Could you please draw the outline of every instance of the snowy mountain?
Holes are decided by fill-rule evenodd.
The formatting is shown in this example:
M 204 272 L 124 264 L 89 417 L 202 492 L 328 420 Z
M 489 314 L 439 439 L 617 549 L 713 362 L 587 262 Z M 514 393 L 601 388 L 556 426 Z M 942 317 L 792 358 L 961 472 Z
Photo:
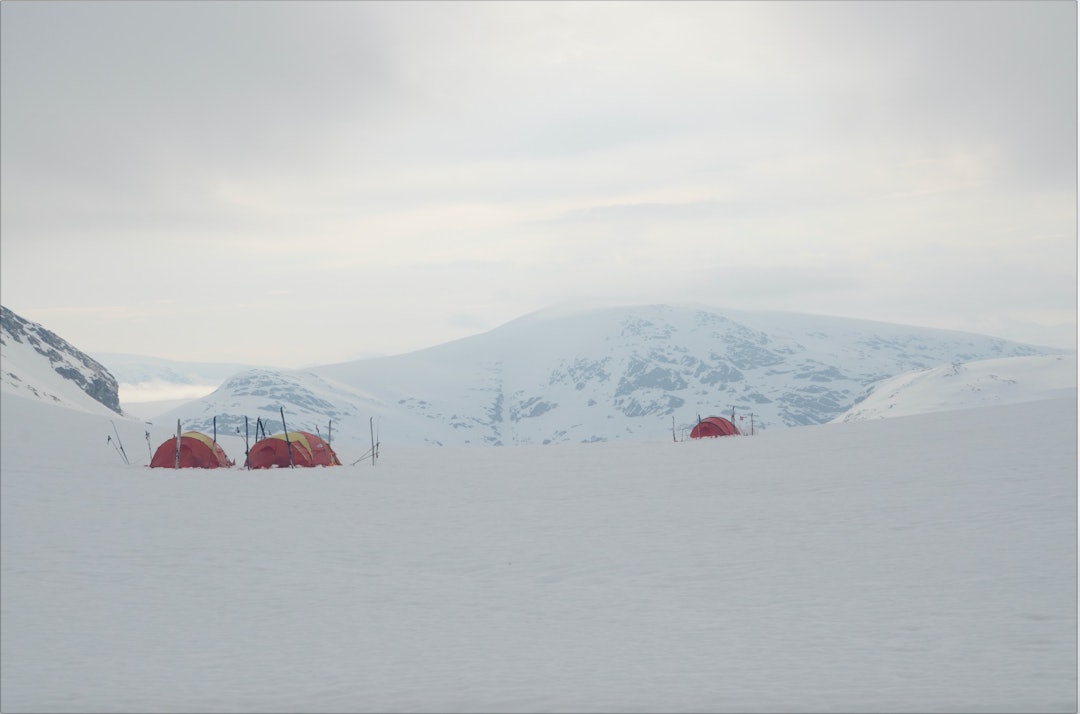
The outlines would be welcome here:
M 287 422 L 323 425 L 333 418 L 336 434 L 367 440 L 372 417 L 394 443 L 408 445 L 498 445 L 654 439 L 665 435 L 683 438 L 700 416 L 735 412 L 741 426 L 763 429 L 826 423 L 842 415 L 865 397 L 869 386 L 896 375 L 943 365 L 998 358 L 1052 354 L 1059 351 L 973 334 L 846 319 L 781 313 L 722 310 L 700 306 L 653 306 L 543 311 L 520 318 L 489 332 L 412 353 L 317 367 L 304 372 L 254 370 L 230 378 L 215 393 L 162 415 L 160 420 L 180 418 L 189 428 L 208 429 L 214 416 L 228 429 L 242 428 L 242 416 L 280 421 L 278 409 L 284 407 Z
M 282 431 L 282 411 L 289 431 L 302 430 L 329 436 L 340 431 L 343 424 L 350 424 L 352 439 L 369 439 L 369 418 L 388 411 L 386 406 L 352 387 L 306 372 L 282 370 L 252 369 L 234 375 L 207 397 L 186 403 L 152 419 L 154 424 L 175 426 L 176 420 L 181 420 L 184 429 L 192 429 L 210 433 L 213 428 L 220 435 L 243 435 L 246 431 L 254 438 L 258 421 L 262 422 L 266 433 L 271 434 Z
M 1013 404 L 1066 397 L 1076 398 L 1077 358 L 1075 354 L 1005 358 L 964 363 L 960 362 L 907 373 L 878 382 L 869 389 L 866 397 L 834 422 L 857 421 L 944 411 L 984 406 Z
M 3 392 L 33 399 L 39 399 L 70 408 L 94 413 L 105 412 L 121 413 L 117 381 L 103 365 L 39 324 L 28 321 L 7 308 L 0 306 L 0 354 Z

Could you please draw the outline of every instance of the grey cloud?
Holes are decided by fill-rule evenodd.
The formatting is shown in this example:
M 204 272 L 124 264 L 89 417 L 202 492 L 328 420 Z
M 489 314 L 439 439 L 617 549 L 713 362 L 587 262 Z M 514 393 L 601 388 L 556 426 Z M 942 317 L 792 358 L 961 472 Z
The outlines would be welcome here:
M 396 284 L 425 285 L 409 296 L 424 312 L 436 294 L 446 315 L 513 314 L 573 290 L 612 293 L 646 284 L 661 297 L 681 285 L 729 299 L 817 301 L 880 310 L 909 301 L 933 260 L 942 279 L 965 270 L 962 255 L 927 255 L 928 244 L 967 245 L 984 227 L 1006 222 L 1075 240 L 1076 136 L 1076 6 L 1067 2 L 810 2 L 734 3 L 96 2 L 0 3 L 0 172 L 5 266 L 46 259 L 39 245 L 96 238 L 118 255 L 117 266 L 82 280 L 113 280 L 115 289 L 75 280 L 83 266 L 57 261 L 55 275 L 72 276 L 70 288 L 121 300 L 120 289 L 180 294 L 178 283 L 122 282 L 124 272 L 143 276 L 178 240 L 216 242 L 222 280 L 240 294 L 295 264 L 307 272 L 298 288 L 325 292 L 323 272 L 287 251 L 324 238 L 324 258 L 354 251 L 371 273 L 341 278 L 353 289 L 391 295 Z M 1040 304 L 1061 304 L 1062 276 L 1047 281 L 1040 263 L 1018 272 L 1012 302 L 1038 297 Z M 481 243 L 522 246 L 522 263 L 461 267 L 454 249 Z M 881 275 L 866 242 L 903 243 L 909 235 L 914 259 Z M 972 304 L 986 302 L 1008 271 L 959 279 Z M 362 241 L 400 219 L 407 239 L 369 252 Z M 237 273 L 235 257 L 265 239 L 284 237 L 275 248 Z M 4 267 L 4 288 L 23 295 L 43 289 L 12 267 Z M 434 244 L 449 270 L 409 262 Z M 827 268 L 736 267 L 801 261 L 803 253 Z M 935 301 L 968 305 L 945 286 L 934 286 Z M 655 259 L 658 244 L 673 246 L 661 268 Z M 454 219 L 489 212 L 491 222 Z M 717 234 L 742 251 L 716 247 Z M 339 298 L 355 305 L 359 291 Z
M 1077 81 L 1076 4 L 1037 0 L 1030 2 L 947 2 L 804 3 L 791 8 L 807 28 L 806 38 L 817 37 L 821 46 L 807 49 L 810 63 L 828 57 L 880 71 L 863 85 L 839 97 L 832 116 L 846 131 L 882 139 L 903 137 L 929 151 L 955 145 L 991 145 L 1000 152 L 1010 178 L 1020 184 L 1075 182 Z
M 688 221 L 714 220 L 719 221 L 741 219 L 768 214 L 777 210 L 775 202 L 767 198 L 759 198 L 736 201 L 701 201 L 681 203 L 647 202 L 610 205 L 599 205 L 569 210 L 545 224 L 564 225 L 599 223 L 636 223 L 662 222 L 667 224 Z M 789 203 L 784 207 L 790 211 L 795 207 Z
M 300 3 L 225 2 L 221 3 L 12 3 L 4 6 L 2 75 L 4 167 L 28 179 L 65 180 L 90 187 L 112 183 L 113 187 L 139 191 L 146 179 L 184 170 L 226 174 L 238 161 L 249 167 L 295 167 L 306 155 L 327 153 L 326 140 L 342 113 L 357 122 L 376 116 L 390 99 L 388 69 L 380 60 L 378 24 L 364 12 L 364 3 L 328 3 L 306 8 Z

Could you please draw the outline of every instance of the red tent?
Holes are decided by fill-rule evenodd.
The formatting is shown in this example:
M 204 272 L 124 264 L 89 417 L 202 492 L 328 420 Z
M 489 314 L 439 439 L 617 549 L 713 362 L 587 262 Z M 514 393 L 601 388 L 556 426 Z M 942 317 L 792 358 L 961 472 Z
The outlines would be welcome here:
M 227 467 L 232 465 L 221 447 L 209 437 L 199 432 L 186 432 L 179 436 L 179 468 L 212 468 Z M 177 437 L 171 437 L 159 446 L 151 460 L 150 467 L 177 468 Z
M 712 416 L 701 420 L 692 430 L 689 438 L 717 437 L 720 436 L 737 435 L 741 435 L 740 431 L 732 422 L 725 418 Z
M 288 444 L 285 433 L 279 433 L 256 442 L 251 448 L 248 455 L 248 464 L 252 468 L 290 467 L 290 451 L 291 449 L 292 465 L 298 467 L 329 466 L 342 465 L 331 447 L 320 437 L 308 432 L 288 432 Z

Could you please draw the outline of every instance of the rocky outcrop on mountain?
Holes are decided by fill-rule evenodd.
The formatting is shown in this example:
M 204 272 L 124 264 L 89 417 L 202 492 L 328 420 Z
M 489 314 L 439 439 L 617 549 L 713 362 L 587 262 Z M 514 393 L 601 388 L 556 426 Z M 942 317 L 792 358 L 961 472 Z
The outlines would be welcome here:
M 63 379 L 75 385 L 88 396 L 117 414 L 121 413 L 117 381 L 103 365 L 76 348 L 58 335 L 36 323 L 24 319 L 6 307 L 0 306 L 0 344 L 18 343 L 29 347 L 40 360 L 47 362 L 49 368 Z M 18 380 L 28 385 L 27 380 L 5 366 L 5 379 Z M 34 372 L 33 366 L 19 365 L 20 369 Z M 39 387 L 28 386 L 29 391 L 40 391 Z

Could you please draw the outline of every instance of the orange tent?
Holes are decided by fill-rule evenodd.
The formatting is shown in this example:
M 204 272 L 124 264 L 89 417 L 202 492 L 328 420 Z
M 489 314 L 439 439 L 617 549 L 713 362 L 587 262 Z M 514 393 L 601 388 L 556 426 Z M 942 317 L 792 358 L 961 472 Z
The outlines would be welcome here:
M 215 468 L 232 466 L 233 462 L 229 461 L 223 449 L 209 437 L 201 433 L 192 431 L 181 434 L 179 438 L 171 437 L 160 445 L 152 457 L 150 467 L 176 468 L 178 462 L 180 468 Z M 179 459 L 177 459 L 177 443 L 179 439 Z
M 329 466 L 342 465 L 333 450 L 322 438 L 308 432 L 296 431 L 287 433 L 279 433 L 256 442 L 251 448 L 248 455 L 248 465 L 252 468 L 289 467 L 290 465 L 298 467 Z
M 739 429 L 730 421 L 722 417 L 717 417 L 713 416 L 701 420 L 692 430 L 690 434 L 690 438 L 714 437 L 732 435 L 741 435 Z

